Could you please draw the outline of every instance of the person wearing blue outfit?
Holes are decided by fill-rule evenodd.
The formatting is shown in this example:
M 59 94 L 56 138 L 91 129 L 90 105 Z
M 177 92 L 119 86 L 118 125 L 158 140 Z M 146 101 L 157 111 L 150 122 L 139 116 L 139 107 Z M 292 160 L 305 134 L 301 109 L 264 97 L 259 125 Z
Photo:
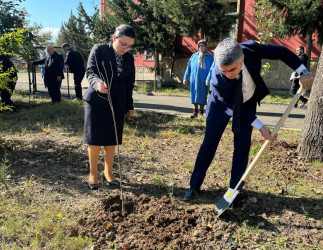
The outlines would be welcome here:
M 184 194 L 184 200 L 189 200 L 199 193 L 207 171 L 212 161 L 223 133 L 231 117 L 233 117 L 232 126 L 232 130 L 234 134 L 234 148 L 231 173 L 230 188 L 235 188 L 246 170 L 251 142 L 251 135 L 253 127 L 257 128 L 265 140 L 275 140 L 277 135 L 272 136 L 270 131 L 256 116 L 256 105 L 270 92 L 260 74 L 261 70 L 261 59 L 281 60 L 300 75 L 300 83 L 305 90 L 312 84 L 313 78 L 301 61 L 293 52 L 282 46 L 270 44 L 259 44 L 252 40 L 247 41 L 240 44 L 230 39 L 226 39 L 218 45 L 214 52 L 215 65 L 212 71 L 212 91 L 208 101 L 206 112 L 206 127 L 204 139 L 197 156 L 194 169 L 190 181 L 190 189 Z M 234 202 L 240 202 L 237 198 Z
M 209 91 L 209 83 L 205 83 L 210 70 L 210 68 L 214 60 L 212 55 L 208 52 L 207 45 L 206 41 L 202 39 L 197 43 L 198 51 L 193 54 L 189 60 L 184 76 L 183 81 L 184 85 L 188 84 L 188 79 L 190 82 L 190 98 L 191 102 L 194 106 L 192 118 L 194 118 L 200 115 L 202 116 L 204 112 L 204 107 L 206 104 L 207 99 L 207 95 Z M 200 108 L 198 112 L 198 105 L 200 105 Z

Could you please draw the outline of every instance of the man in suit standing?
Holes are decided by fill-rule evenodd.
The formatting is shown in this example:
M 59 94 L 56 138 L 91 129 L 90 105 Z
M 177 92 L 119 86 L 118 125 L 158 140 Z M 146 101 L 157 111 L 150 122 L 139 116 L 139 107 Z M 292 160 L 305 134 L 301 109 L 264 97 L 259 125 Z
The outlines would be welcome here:
M 52 100 L 53 104 L 61 101 L 61 96 L 60 87 L 62 79 L 64 79 L 64 71 L 63 73 L 64 65 L 64 59 L 62 55 L 56 52 L 54 47 L 49 45 L 45 47 L 47 51 L 49 56 L 39 60 L 31 62 L 35 65 L 44 64 L 45 70 L 45 74 L 44 78 L 46 85 L 47 85 L 49 94 Z
M 78 100 L 82 100 L 82 90 L 81 83 L 84 77 L 85 73 L 84 61 L 83 61 L 82 57 L 78 51 L 72 49 L 68 43 L 66 43 L 62 45 L 63 50 L 66 52 L 65 66 L 66 65 L 70 72 L 74 74 L 74 82 L 76 97 Z
M 254 41 L 247 41 L 240 44 L 230 39 L 226 39 L 218 45 L 214 52 L 215 66 L 212 71 L 212 91 L 207 106 L 207 114 L 205 136 L 197 156 L 194 170 L 191 176 L 190 185 L 190 189 L 184 194 L 184 200 L 190 200 L 199 192 L 208 168 L 212 161 L 222 135 L 231 117 L 233 117 L 232 128 L 234 135 L 234 149 L 231 173 L 230 188 L 235 188 L 243 174 L 247 166 L 251 140 L 252 127 L 254 127 L 259 130 L 264 139 L 274 140 L 276 135 L 272 137 L 270 131 L 256 116 L 256 106 L 269 92 L 260 74 L 261 70 L 261 59 L 281 60 L 294 70 L 300 74 L 300 84 L 306 89 L 312 84 L 313 78 L 308 72 L 306 68 L 298 57 L 288 49 L 282 46 L 269 44 L 259 44 Z

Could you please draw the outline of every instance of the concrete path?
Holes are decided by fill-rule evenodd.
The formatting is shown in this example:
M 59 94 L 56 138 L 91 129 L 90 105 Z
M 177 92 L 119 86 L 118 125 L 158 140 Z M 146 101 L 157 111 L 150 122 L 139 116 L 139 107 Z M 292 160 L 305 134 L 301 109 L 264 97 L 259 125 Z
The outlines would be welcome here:
M 187 117 L 191 116 L 193 106 L 190 102 L 190 98 L 186 96 L 174 96 L 158 94 L 157 93 L 152 95 L 133 93 L 135 110 L 143 110 Z M 286 109 L 288 105 L 262 103 L 260 107 L 257 108 L 257 116 L 265 125 L 274 127 Z M 304 119 L 305 118 L 306 108 L 294 108 L 282 127 L 283 128 L 288 128 L 300 130 L 302 128 Z M 28 78 L 26 73 L 20 73 L 16 88 L 17 89 L 29 90 L 28 82 Z M 39 74 L 39 79 L 37 76 L 37 82 L 42 82 L 37 84 L 37 90 L 41 92 L 36 94 L 41 94 L 48 95 L 47 89 L 45 89 Z M 75 94 L 72 74 L 69 78 L 70 90 L 70 95 L 74 98 Z M 62 87 L 61 91 L 63 95 L 67 96 L 67 84 L 66 79 L 62 82 Z M 85 78 L 82 82 L 83 94 L 84 94 L 88 85 L 87 81 Z

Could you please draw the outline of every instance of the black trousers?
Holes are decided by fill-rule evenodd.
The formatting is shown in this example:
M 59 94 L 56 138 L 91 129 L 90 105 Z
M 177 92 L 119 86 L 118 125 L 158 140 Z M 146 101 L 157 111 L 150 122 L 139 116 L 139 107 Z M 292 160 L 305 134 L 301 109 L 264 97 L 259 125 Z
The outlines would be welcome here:
M 48 90 L 48 92 L 52 100 L 52 102 L 60 102 L 61 100 L 61 94 L 60 89 L 61 81 L 57 81 L 56 77 L 55 79 L 46 79 L 47 86 Z
M 75 72 L 74 75 L 74 84 L 76 96 L 77 99 L 82 100 L 82 90 L 81 83 L 84 77 L 85 73 L 85 71 L 80 71 L 82 72 Z
M 230 119 L 230 115 L 226 114 L 226 106 L 222 103 L 216 100 L 212 102 L 210 101 L 213 97 L 211 95 L 207 108 L 207 115 L 205 135 L 204 139 L 197 156 L 194 170 L 191 176 L 190 187 L 195 189 L 199 189 L 203 182 L 207 171 L 212 161 L 215 154 L 221 138 Z M 232 164 L 230 184 L 230 188 L 235 188 L 244 173 L 247 166 L 251 141 L 252 126 L 242 121 L 241 120 L 240 128 L 240 132 L 234 135 L 234 150 Z M 256 113 L 256 103 L 254 103 L 251 108 L 251 112 Z
M 300 87 L 299 83 L 299 79 L 297 79 L 293 81 L 291 87 L 290 92 L 294 95 L 295 95 Z M 307 98 L 306 98 L 301 95 L 299 99 L 300 100 L 303 102 L 306 102 L 307 100 Z

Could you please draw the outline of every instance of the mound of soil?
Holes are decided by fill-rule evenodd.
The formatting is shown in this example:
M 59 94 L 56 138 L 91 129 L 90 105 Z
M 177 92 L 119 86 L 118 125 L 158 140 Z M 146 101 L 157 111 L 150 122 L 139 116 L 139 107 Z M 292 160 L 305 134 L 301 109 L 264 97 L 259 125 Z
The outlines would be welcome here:
M 102 209 L 96 214 L 86 219 L 84 225 L 79 227 L 79 235 L 92 237 L 96 239 L 96 247 L 103 249 L 114 247 L 128 249 L 147 249 L 164 248 L 170 246 L 181 249 L 187 249 L 199 246 L 201 249 L 207 247 L 215 246 L 215 240 L 218 248 L 222 245 L 227 248 L 237 243 L 223 241 L 225 235 L 229 236 L 234 223 L 224 223 L 218 219 L 215 213 L 206 208 L 199 210 L 178 206 L 176 207 L 168 197 L 164 196 L 159 199 L 142 194 L 137 200 L 132 200 L 126 199 L 123 213 L 121 207 L 120 196 L 115 195 L 101 201 Z M 222 239 L 222 241 L 217 240 Z

